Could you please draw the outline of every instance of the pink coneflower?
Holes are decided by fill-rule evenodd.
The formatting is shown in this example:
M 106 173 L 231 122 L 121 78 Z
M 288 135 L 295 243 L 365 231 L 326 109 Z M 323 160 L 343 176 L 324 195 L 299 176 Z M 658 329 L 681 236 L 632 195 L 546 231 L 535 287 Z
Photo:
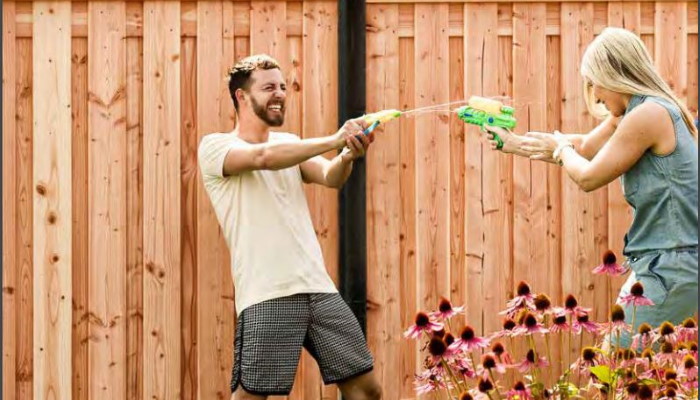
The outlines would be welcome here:
M 438 306 L 438 311 L 431 313 L 432 317 L 440 320 L 445 321 L 451 318 L 456 315 L 464 313 L 464 306 L 458 307 L 453 307 L 451 303 L 447 298 L 441 297 Z
M 550 314 L 552 311 L 551 299 L 545 294 L 540 294 L 535 297 L 533 301 L 536 311 L 541 315 Z
M 679 375 L 687 379 L 691 379 L 698 380 L 698 368 L 697 363 L 695 359 L 692 355 L 685 355 L 680 365 L 679 370 Z
M 592 272 L 595 274 L 603 274 L 611 276 L 617 276 L 621 275 L 626 272 L 626 269 L 617 263 L 617 259 L 615 254 L 611 250 L 607 250 L 604 254 L 602 264 L 601 264 L 594 268 Z
M 656 331 L 655 339 L 662 342 L 669 342 L 674 344 L 678 342 L 678 335 L 675 328 L 673 324 L 665 320 L 659 327 Z
M 619 299 L 619 303 L 623 305 L 646 306 L 651 306 L 655 303 L 644 295 L 644 288 L 642 282 L 636 282 L 631 286 L 630 293 L 627 295 L 623 296 Z
M 632 399 L 636 399 L 640 389 L 640 385 L 638 381 L 637 382 L 636 380 L 631 382 L 626 385 L 625 390 L 628 396 L 627 398 L 630 400 Z
M 675 349 L 673 343 L 669 341 L 670 342 L 665 342 L 661 344 L 659 353 L 655 357 L 655 361 L 660 365 L 664 365 L 668 363 L 672 363 L 676 357 Z
M 487 347 L 489 343 L 488 339 L 476 336 L 474 329 L 470 326 L 465 326 L 462 330 L 460 336 L 450 347 L 458 348 L 463 351 L 470 351 L 474 349 Z
M 571 367 L 572 370 L 576 370 L 580 372 L 584 372 L 588 368 L 598 365 L 602 362 L 602 358 L 599 352 L 596 348 L 590 347 L 584 347 L 581 351 L 581 355 Z
M 441 338 L 433 337 L 428 344 L 428 351 L 432 357 L 431 360 L 434 364 L 439 364 L 443 359 L 447 359 L 450 354 L 448 354 L 448 347 L 444 341 Z
M 522 281 L 517 285 L 517 296 L 512 299 L 508 301 L 506 310 L 505 310 L 500 313 L 501 315 L 506 314 L 509 318 L 513 318 L 518 311 L 518 310 L 526 308 L 531 310 L 535 310 L 534 301 L 534 297 L 529 286 L 526 282 Z
M 490 339 L 494 339 L 504 337 L 512 337 L 513 331 L 517 326 L 516 322 L 510 318 L 505 318 L 502 325 L 503 329 L 494 333 L 490 337 Z
M 530 400 L 533 398 L 530 389 L 526 387 L 522 381 L 517 381 L 514 385 L 512 389 L 507 392 L 507 400 Z
M 464 392 L 462 392 L 459 397 L 459 400 L 474 400 L 473 396 L 468 392 L 466 391 Z
M 588 332 L 594 335 L 598 334 L 600 327 L 596 322 L 590 321 L 589 317 L 586 313 L 585 315 L 581 315 L 576 318 L 572 325 L 572 329 L 576 334 L 580 334 L 584 329 Z
M 566 313 L 575 317 L 581 316 L 586 315 L 592 310 L 589 308 L 585 308 L 578 305 L 578 302 L 574 295 L 568 294 L 565 300 L 565 309 Z
M 653 398 L 654 392 L 652 388 L 646 384 L 641 384 L 639 388 L 639 390 L 637 394 L 637 398 L 640 400 L 652 400 Z
M 504 345 L 500 342 L 496 342 L 491 345 L 491 350 L 496 356 L 503 365 L 509 365 L 513 364 L 512 358 L 506 350 Z
M 544 325 L 537 321 L 537 318 L 531 313 L 527 313 L 524 318 L 522 325 L 514 329 L 513 336 L 519 336 L 523 335 L 539 333 L 544 334 L 548 333 L 549 331 Z
M 489 371 L 490 372 L 496 371 L 500 374 L 505 374 L 506 370 L 505 366 L 497 360 L 495 354 L 491 353 L 487 353 L 482 356 L 481 363 L 478 368 L 477 374 L 484 379 L 488 379 L 490 375 Z
M 435 375 L 430 375 L 427 379 L 423 379 L 417 378 L 415 382 L 414 382 L 416 394 L 420 395 L 429 393 L 437 391 L 448 388 L 447 383 L 442 377 Z
M 698 332 L 698 328 L 697 324 L 693 318 L 687 318 L 678 328 L 678 336 L 679 341 L 690 341 L 696 339 Z
M 618 366 L 623 368 L 632 367 L 637 364 L 637 355 L 635 351 L 625 348 L 619 348 L 615 353 L 615 357 L 618 362 Z
M 416 339 L 424 332 L 428 333 L 442 330 L 444 326 L 440 323 L 431 321 L 431 320 L 427 314 L 423 312 L 418 312 L 415 318 L 415 324 L 408 329 L 404 334 L 404 337 L 414 339 Z
M 521 373 L 529 372 L 534 368 L 540 368 L 548 366 L 549 364 L 545 357 L 540 357 L 536 358 L 534 351 L 531 348 L 527 353 L 525 358 L 519 363 L 515 365 Z
M 616 304 L 612 307 L 611 314 L 611 320 L 603 325 L 601 329 L 604 334 L 613 335 L 621 334 L 623 332 L 631 332 L 631 326 L 625 323 L 625 315 L 624 310 L 621 306 Z
M 456 374 L 464 378 L 476 378 L 476 372 L 470 360 L 466 356 L 458 359 L 454 360 L 453 369 L 458 373 Z
M 559 307 L 554 307 L 553 312 L 554 318 L 553 316 L 552 324 L 549 329 L 551 333 L 562 332 L 567 332 L 570 330 L 570 326 L 567 321 L 566 310 Z
M 649 347 L 652 343 L 654 339 L 654 333 L 651 326 L 647 323 L 641 323 L 638 328 L 638 333 L 632 337 L 632 342 L 631 347 L 634 349 L 638 349 L 641 343 L 642 348 Z
M 487 394 L 496 387 L 494 385 L 488 378 L 484 379 L 483 378 L 479 378 L 477 385 L 478 390 L 482 393 Z

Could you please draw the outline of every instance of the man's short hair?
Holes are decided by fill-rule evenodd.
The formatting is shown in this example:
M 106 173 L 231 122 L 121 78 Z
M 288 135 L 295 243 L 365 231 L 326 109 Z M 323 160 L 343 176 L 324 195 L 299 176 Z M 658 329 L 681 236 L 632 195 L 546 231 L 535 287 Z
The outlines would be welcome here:
M 252 72 L 259 69 L 263 70 L 278 69 L 280 68 L 278 61 L 266 54 L 258 54 L 256 55 L 252 55 L 238 61 L 228 72 L 228 84 L 230 95 L 233 101 L 235 109 L 238 110 L 239 105 L 235 95 L 237 89 L 248 90 L 252 82 L 251 78 Z

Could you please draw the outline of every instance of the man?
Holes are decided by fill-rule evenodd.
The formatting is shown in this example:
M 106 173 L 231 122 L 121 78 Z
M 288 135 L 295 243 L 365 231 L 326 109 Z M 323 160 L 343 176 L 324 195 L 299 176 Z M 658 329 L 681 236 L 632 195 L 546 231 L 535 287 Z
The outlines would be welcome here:
M 237 125 L 231 133 L 206 134 L 199 146 L 198 157 L 205 187 L 231 250 L 231 261 L 238 318 L 234 350 L 235 356 L 231 382 L 232 400 L 265 399 L 270 395 L 290 394 L 303 345 L 318 362 L 324 383 L 337 384 L 345 399 L 381 399 L 381 390 L 372 371 L 373 361 L 358 322 L 338 293 L 326 270 L 321 251 L 312 223 L 301 181 L 337 188 L 341 187 L 351 173 L 353 160 L 364 155 L 373 137 L 361 134 L 366 125 L 361 119 L 349 120 L 336 133 L 323 137 L 302 140 L 296 135 L 270 130 L 284 123 L 286 86 L 277 61 L 265 55 L 254 55 L 241 60 L 229 71 L 229 89 L 237 114 Z M 320 155 L 337 148 L 344 150 L 331 161 Z

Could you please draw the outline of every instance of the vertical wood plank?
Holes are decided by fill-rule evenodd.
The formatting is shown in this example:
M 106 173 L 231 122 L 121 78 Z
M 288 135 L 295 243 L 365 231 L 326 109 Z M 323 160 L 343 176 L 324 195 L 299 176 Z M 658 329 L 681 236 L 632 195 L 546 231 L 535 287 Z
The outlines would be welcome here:
M 303 138 L 326 135 L 336 130 L 338 125 L 337 84 L 338 77 L 337 68 L 337 4 L 322 0 L 303 2 L 303 54 L 305 66 L 302 80 L 305 84 L 303 95 Z M 338 279 L 338 218 L 337 191 L 313 185 L 306 192 L 313 222 L 322 250 L 326 266 L 331 277 L 337 285 Z M 305 355 L 304 366 L 304 397 L 309 398 L 332 397 L 335 388 L 322 389 L 317 367 Z
M 549 241 L 547 200 L 548 196 L 548 180 L 547 165 L 542 162 L 534 162 L 521 157 L 516 157 L 514 163 L 514 219 L 513 234 L 514 256 L 514 279 L 528 281 L 536 292 L 552 293 L 560 283 L 551 278 L 558 275 L 559 260 L 550 251 Z M 513 69 L 513 94 L 518 124 L 515 131 L 521 134 L 531 131 L 544 131 L 546 127 L 546 105 L 547 94 L 546 69 L 546 51 L 547 45 L 545 33 L 546 15 L 546 5 L 542 3 L 536 4 L 513 4 L 513 64 L 518 67 Z
M 398 358 L 402 331 L 398 298 L 400 291 L 400 247 L 399 243 L 400 227 L 400 202 L 398 198 L 400 179 L 400 154 L 396 149 L 400 147 L 398 123 L 394 122 L 386 125 L 375 141 L 366 159 L 367 183 L 367 287 L 368 295 L 367 340 L 375 361 L 376 375 L 385 393 L 398 395 L 400 384 L 399 371 L 392 366 Z M 369 5 L 367 12 L 368 25 L 366 54 L 367 69 L 373 72 L 366 77 L 367 112 L 399 107 L 399 87 L 396 78 L 399 73 L 398 5 L 394 4 L 381 5 Z
M 548 165 L 547 178 L 548 191 L 547 196 L 548 222 L 548 253 L 556 264 L 556 274 L 548 278 L 556 283 L 554 287 L 550 287 L 548 294 L 555 304 L 561 304 L 562 290 L 561 280 L 562 274 L 561 252 L 562 240 L 562 206 L 561 201 L 562 197 L 561 176 L 563 172 L 558 165 Z M 561 101 L 561 41 L 559 36 L 548 36 L 547 41 L 546 55 L 547 59 L 546 75 L 547 89 L 547 99 L 546 132 L 552 132 L 560 128 L 562 102 Z M 552 361 L 560 360 L 562 350 L 559 340 L 550 340 Z M 554 362 L 553 366 L 557 372 L 556 377 L 561 373 L 558 362 Z
M 593 318 L 604 318 L 609 306 L 609 297 L 600 293 L 605 293 L 605 279 L 591 275 L 591 271 L 600 256 L 595 213 L 600 212 L 599 207 L 606 208 L 597 201 L 605 191 L 585 194 L 564 174 L 562 174 L 563 185 L 562 196 L 562 233 L 563 237 L 562 256 L 562 269 L 563 295 L 573 293 L 581 304 L 594 308 Z M 581 58 L 586 47 L 593 38 L 593 11 L 591 3 L 566 3 L 561 5 L 561 45 L 562 107 L 561 111 L 562 132 L 588 132 L 594 123 L 587 111 L 583 95 L 579 68 Z M 572 346 L 569 350 L 572 356 L 578 355 L 578 346 Z
M 34 252 L 33 229 L 33 194 L 34 190 L 33 179 L 33 146 L 34 142 L 33 111 L 33 41 L 29 38 L 17 40 L 17 57 L 16 61 L 17 83 L 16 129 L 17 133 L 17 199 L 18 223 L 17 227 L 18 239 L 17 257 L 18 271 L 16 292 L 17 296 L 17 314 L 25 317 L 19 319 L 16 331 L 17 351 L 15 367 L 17 399 L 34 399 L 33 385 L 34 381 L 33 327 L 34 315 L 34 279 L 33 262 Z
M 639 35 L 641 31 L 641 6 L 639 2 L 632 2 L 612 1 L 608 3 L 608 26 L 613 26 L 622 27 Z
M 632 209 L 626 201 L 624 197 L 620 179 L 617 179 L 608 185 L 608 210 L 609 214 L 608 233 L 608 248 L 621 258 L 624 242 L 624 236 L 632 222 Z M 608 17 L 608 25 L 622 27 L 638 34 L 641 28 L 641 10 L 640 3 L 633 3 L 612 2 L 609 4 Z M 612 292 L 616 288 L 611 288 Z
M 697 118 L 698 108 L 698 92 L 699 88 L 698 83 L 698 34 L 688 35 L 688 48 L 687 52 L 688 56 L 688 89 L 687 104 L 692 114 Z
M 73 333 L 72 337 L 73 349 L 72 394 L 74 399 L 89 399 L 88 381 L 89 373 L 89 354 L 90 320 L 88 311 L 89 297 L 89 232 L 88 175 L 89 171 L 88 160 L 89 147 L 88 130 L 88 42 L 86 38 L 72 38 L 72 123 L 73 142 L 72 147 L 73 167 L 72 178 L 73 184 L 72 193 L 73 215 L 73 255 L 72 278 L 73 306 Z
M 202 293 L 198 290 L 199 276 L 197 269 L 197 162 L 196 158 L 198 139 L 196 130 L 197 96 L 197 37 L 186 37 L 181 40 L 181 96 L 180 100 L 181 114 L 181 164 L 182 248 L 181 252 L 182 272 L 182 310 L 183 374 L 183 399 L 196 399 L 200 381 L 198 373 L 199 354 L 202 348 L 209 350 L 215 346 L 212 342 L 203 342 L 201 346 L 197 346 L 199 323 L 198 297 L 200 293 L 205 297 L 210 296 L 215 306 L 217 300 L 212 293 Z M 214 324 L 206 313 L 201 318 L 207 322 Z M 203 374 L 202 379 L 209 383 L 208 374 Z M 211 329 L 211 326 L 203 326 L 204 329 Z M 200 19 L 196 19 L 198 28 Z
M 449 211 L 449 117 L 427 114 L 415 117 L 416 141 L 416 188 L 420 188 L 416 193 L 416 234 L 418 269 L 420 276 L 417 295 L 420 307 L 426 309 L 436 309 L 439 296 L 447 296 L 449 292 L 449 234 L 450 230 Z M 415 84 L 415 106 L 420 107 L 446 103 L 449 101 L 449 79 L 425 79 L 425 77 L 446 77 L 449 73 L 448 4 L 415 4 L 415 53 L 414 64 L 417 80 Z
M 227 293 L 222 277 L 230 274 L 229 256 L 216 215 L 201 182 L 197 187 L 196 210 L 197 254 L 197 283 L 198 325 L 197 342 L 201 344 L 198 350 L 199 354 L 198 371 L 212 371 L 201 375 L 198 398 L 227 398 L 230 391 L 229 387 L 231 359 L 224 359 L 229 353 L 223 350 L 231 346 L 233 338 L 231 329 L 226 329 L 233 325 L 233 314 L 232 293 Z M 221 121 L 223 120 L 222 97 L 226 92 L 221 88 L 226 86 L 226 80 L 210 78 L 218 75 L 223 68 L 223 23 L 221 2 L 198 2 L 197 64 L 196 69 L 197 84 L 196 123 L 197 139 L 207 134 L 222 131 Z M 196 171 L 196 152 L 192 153 L 191 167 Z
M 180 103 L 171 99 L 180 99 L 180 3 L 176 1 L 147 1 L 144 5 L 144 147 L 144 262 L 145 266 L 144 287 L 144 397 L 151 399 L 167 399 L 181 396 L 181 309 L 180 302 L 181 280 L 180 272 L 181 226 L 180 159 Z
M 463 306 L 466 301 L 465 291 L 467 274 L 465 272 L 466 259 L 465 244 L 465 223 L 466 189 L 464 184 L 466 174 L 465 151 L 465 124 L 457 117 L 456 113 L 450 113 L 450 207 L 449 211 L 450 225 L 450 273 L 450 288 L 448 297 L 454 306 Z M 449 42 L 449 56 L 450 102 L 456 102 L 462 100 L 465 92 L 464 83 L 465 70 L 464 61 L 464 39 L 459 37 L 450 37 Z M 456 330 L 463 326 L 466 320 L 465 315 L 459 315 L 454 317 L 451 323 Z M 463 15 L 464 7 L 459 6 L 459 13 Z
M 33 252 L 34 272 L 34 399 L 71 398 L 71 278 L 72 254 L 71 225 L 72 221 L 71 146 L 71 62 L 70 58 L 71 36 L 71 2 L 50 2 L 33 3 L 33 79 L 36 91 L 42 95 L 33 97 L 34 135 L 34 154 L 42 154 L 33 160 L 34 209 Z
M 400 221 L 400 305 L 402 330 L 413 324 L 415 312 L 419 306 L 417 300 L 417 274 L 416 239 L 416 190 L 415 149 L 416 135 L 414 118 L 403 118 L 399 120 L 400 177 L 400 202 L 401 206 Z M 409 110 L 415 108 L 415 76 L 414 59 L 415 47 L 413 38 L 400 38 L 399 43 L 399 97 L 400 109 Z M 419 364 L 418 343 L 411 341 L 403 341 L 400 352 L 400 371 L 401 375 L 400 398 L 414 397 L 413 378 Z
M 15 1 L 3 2 L 2 11 L 2 43 L 3 59 L 10 61 L 3 64 L 2 73 L 2 101 L 3 107 L 2 130 L 2 273 L 2 319 L 3 373 L 2 377 L 3 387 L 2 394 L 4 398 L 17 398 L 16 374 L 18 317 L 17 308 L 18 270 L 19 272 L 18 256 L 19 244 L 17 232 L 17 222 L 18 206 L 17 185 L 18 179 L 16 167 L 17 163 L 18 144 L 16 127 L 17 75 L 16 19 Z
M 122 399 L 126 396 L 126 178 L 126 61 L 126 21 L 125 4 L 121 2 L 89 2 L 88 7 L 88 91 L 89 95 L 88 108 L 89 160 L 88 172 L 89 214 L 89 331 L 91 339 L 89 346 L 89 392 L 91 398 Z
M 287 37 L 287 6 L 286 1 L 273 0 L 275 1 L 253 0 L 250 4 L 250 54 L 257 54 L 264 53 L 270 55 L 278 61 L 286 79 L 289 75 L 290 71 L 289 54 L 289 49 Z M 290 120 L 285 117 L 285 122 L 279 129 L 285 132 L 294 132 L 290 130 Z M 288 84 L 288 89 L 292 87 Z
M 143 47 L 141 38 L 127 38 L 127 79 L 126 83 L 127 103 L 127 168 L 128 172 L 127 183 L 127 230 L 128 234 L 127 251 L 127 400 L 139 400 L 143 396 L 143 362 L 144 358 L 143 309 L 143 146 Z
M 687 61 L 688 43 L 687 20 L 687 2 L 656 2 L 654 43 L 655 49 L 655 65 L 661 75 L 680 99 L 685 101 L 687 94 Z
M 501 322 L 489 316 L 493 311 L 499 309 L 503 301 L 505 285 L 503 278 L 509 267 L 509 251 L 502 241 L 508 237 L 503 235 L 504 221 L 508 216 L 504 213 L 502 177 L 509 172 L 501 169 L 503 154 L 491 151 L 485 144 L 483 135 L 477 126 L 463 125 L 466 132 L 466 146 L 464 150 L 467 168 L 464 185 L 466 192 L 466 214 L 465 229 L 466 233 L 467 281 L 463 289 L 470 299 L 467 309 L 467 321 L 483 335 Z M 489 66 L 499 65 L 499 48 L 497 27 L 498 17 L 498 4 L 466 4 L 465 9 L 465 32 L 469 32 L 464 42 L 466 56 L 465 69 L 465 99 L 475 95 L 489 97 L 498 95 L 498 75 L 490 72 Z

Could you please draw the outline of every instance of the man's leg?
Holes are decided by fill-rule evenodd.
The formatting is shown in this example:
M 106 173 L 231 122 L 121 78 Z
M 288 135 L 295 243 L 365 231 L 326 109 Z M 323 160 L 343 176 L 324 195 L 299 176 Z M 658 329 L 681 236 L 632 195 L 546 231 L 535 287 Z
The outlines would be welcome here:
M 382 398 L 382 391 L 373 371 L 371 371 L 362 375 L 349 379 L 346 381 L 338 383 L 338 386 L 344 398 L 348 400 L 378 400 Z
M 266 400 L 268 396 L 254 395 L 247 392 L 243 389 L 242 388 L 235 391 L 237 392 L 232 394 L 230 400 Z
M 236 394 L 232 398 L 236 400 L 263 399 L 272 395 L 286 395 L 291 392 L 299 361 L 300 354 L 307 330 L 309 317 L 309 302 L 308 295 L 295 295 L 269 300 L 255 304 L 243 310 L 239 317 L 236 330 L 234 363 L 231 378 L 231 392 Z
M 373 400 L 381 398 L 381 389 L 372 371 L 373 367 L 373 361 L 361 328 L 355 316 L 338 293 L 311 294 L 311 315 L 309 328 L 303 345 L 317 361 L 325 384 L 337 384 L 345 397 L 351 400 Z

